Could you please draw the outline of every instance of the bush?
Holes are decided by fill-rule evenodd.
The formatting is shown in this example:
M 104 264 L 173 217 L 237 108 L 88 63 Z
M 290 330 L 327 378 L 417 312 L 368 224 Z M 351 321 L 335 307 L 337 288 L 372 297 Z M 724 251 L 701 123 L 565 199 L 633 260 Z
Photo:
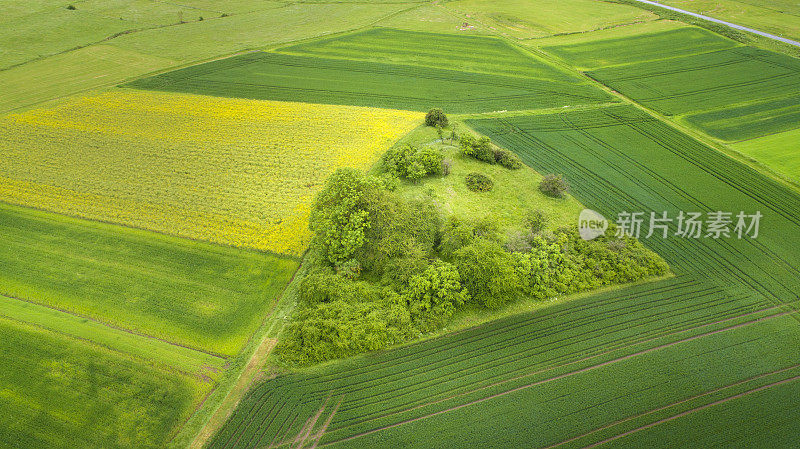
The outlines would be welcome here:
M 449 121 L 443 110 L 438 108 L 434 108 L 429 111 L 426 115 L 425 120 L 425 124 L 432 127 L 437 125 L 442 128 L 447 128 Z
M 496 163 L 491 141 L 488 137 L 480 137 L 476 142 L 473 147 L 474 157 L 479 160 L 492 164 Z
M 469 297 L 468 291 L 462 286 L 460 274 L 454 265 L 437 260 L 421 273 L 414 276 L 410 279 L 407 289 L 402 293 L 401 297 L 408 308 L 412 321 L 417 328 L 424 331 L 431 331 L 442 325 L 452 316 L 456 309 L 465 303 Z
M 502 149 L 498 148 L 493 151 L 494 156 L 496 162 L 505 167 L 511 169 L 520 169 L 523 165 L 522 161 L 514 154 L 506 149 Z
M 74 10 L 78 9 L 73 5 L 71 4 L 66 7 L 67 10 Z
M 514 257 L 495 242 L 480 238 L 469 245 L 456 251 L 454 261 L 461 276 L 462 281 L 470 293 L 474 301 L 483 306 L 492 309 L 496 309 L 517 298 L 522 290 L 522 279 L 517 271 Z
M 493 182 L 487 177 L 479 173 L 474 172 L 467 175 L 465 179 L 467 186 L 471 191 L 476 192 L 486 192 L 491 190 L 493 186 Z
M 382 162 L 382 169 L 385 173 L 415 181 L 420 179 L 427 175 L 442 174 L 442 163 L 444 156 L 441 151 L 431 148 L 426 148 L 421 150 L 411 145 L 406 145 L 402 147 L 390 149 L 385 155 Z
M 546 195 L 555 198 L 563 198 L 569 189 L 569 185 L 565 179 L 560 175 L 549 174 L 544 177 L 539 186 L 539 190 Z
M 525 227 L 533 233 L 539 233 L 543 231 L 547 223 L 548 219 L 542 211 L 537 209 L 538 210 L 529 210 L 526 215 L 524 222 Z
M 441 174 L 445 176 L 449 175 L 452 169 L 452 160 L 448 159 L 444 159 L 441 164 Z

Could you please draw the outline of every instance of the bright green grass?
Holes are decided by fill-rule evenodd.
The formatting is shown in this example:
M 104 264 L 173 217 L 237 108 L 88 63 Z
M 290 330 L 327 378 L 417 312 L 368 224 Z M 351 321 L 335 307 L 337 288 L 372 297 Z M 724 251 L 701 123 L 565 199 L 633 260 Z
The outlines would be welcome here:
M 174 368 L 186 373 L 215 376 L 215 372 L 224 368 L 225 360 L 206 353 L 175 345 L 160 340 L 139 335 L 105 325 L 92 320 L 29 302 L 0 296 L 0 315 L 12 319 L 35 325 L 57 333 L 94 343 L 115 351 L 132 355 L 140 359 L 150 361 L 162 366 Z
M 98 347 L 0 317 L 0 411 L 0 446 L 31 449 L 92 447 L 113 448 L 161 448 L 173 434 L 176 427 L 191 414 L 193 408 L 208 391 L 210 386 L 196 378 L 159 370 Z
M 800 40 L 800 4 L 795 0 L 662 0 L 661 3 L 710 16 L 715 18 L 750 27 L 784 37 Z
M 579 82 L 578 78 L 557 69 L 532 55 L 512 46 L 503 40 L 493 37 L 469 36 L 405 31 L 385 28 L 376 28 L 370 30 L 334 38 L 286 47 L 277 50 L 283 53 L 405 64 L 415 64 L 456 70 L 529 77 L 568 82 Z
M 429 3 L 389 17 L 376 23 L 379 26 L 415 31 L 419 31 L 443 33 L 456 33 L 469 35 L 476 34 L 491 34 L 493 31 L 479 25 L 469 29 L 462 29 L 464 20 L 446 9 L 439 4 Z
M 738 43 L 700 28 L 687 27 L 664 32 L 602 40 L 597 40 L 584 43 L 544 47 L 545 51 L 549 52 L 580 68 L 592 68 L 662 59 L 704 53 L 734 47 Z
M 584 207 L 571 196 L 564 199 L 556 199 L 545 196 L 537 188 L 543 176 L 526 166 L 516 170 L 511 170 L 497 164 L 493 165 L 462 155 L 460 149 L 453 145 L 447 139 L 443 144 L 438 142 L 438 136 L 432 127 L 421 127 L 398 143 L 398 145 L 412 144 L 422 147 L 432 147 L 440 149 L 452 163 L 450 175 L 427 177 L 417 183 L 404 182 L 397 192 L 403 197 L 417 199 L 431 199 L 444 211 L 456 217 L 469 221 L 474 221 L 488 218 L 497 221 L 503 233 L 522 230 L 526 213 L 533 210 L 541 210 L 548 218 L 548 228 L 553 229 L 576 224 L 578 215 Z M 476 171 L 487 176 L 494 182 L 493 190 L 487 192 L 478 193 L 468 190 L 465 181 L 465 175 Z
M 795 95 L 789 97 L 725 108 L 686 116 L 684 120 L 693 126 L 716 138 L 729 141 L 745 140 L 789 130 L 800 127 L 800 96 Z
M 689 56 L 601 69 L 589 72 L 590 76 L 639 103 L 668 115 L 672 115 L 731 106 L 742 102 L 768 99 L 796 94 L 800 86 L 800 60 L 784 55 L 750 47 L 741 47 Z
M 62 309 L 130 330 L 217 354 L 235 355 L 267 314 L 299 264 L 293 259 L 169 237 L 149 232 L 102 224 L 11 206 L 0 204 L 0 268 L 0 294 Z
M 193 7 L 190 0 L 181 4 L 140 0 L 125 1 L 109 0 L 87 0 L 74 2 L 75 10 L 67 10 L 67 3 L 38 0 L 8 0 L 3 3 L 3 13 L 0 17 L 0 46 L 4 51 L 0 52 L 0 69 L 100 41 L 118 33 L 162 26 L 179 24 L 181 19 L 185 21 L 196 21 L 201 15 L 207 18 L 219 16 L 219 12 Z
M 526 38 L 539 37 L 562 33 L 576 33 L 654 19 L 655 15 L 637 8 L 608 2 L 598 2 L 590 0 L 538 0 L 534 2 L 527 0 L 459 0 L 445 3 L 444 7 L 462 17 L 464 21 L 472 23 L 477 21 L 502 33 L 517 38 Z
M 595 41 L 615 39 L 626 37 L 638 36 L 644 34 L 651 34 L 684 28 L 688 25 L 680 22 L 669 20 L 660 20 L 656 21 L 649 21 L 623 26 L 596 30 L 588 32 L 564 34 L 533 39 L 528 39 L 520 42 L 521 44 L 542 47 L 564 46 L 568 44 L 583 44 Z
M 800 183 L 800 128 L 790 131 L 770 135 L 733 144 L 731 147 L 737 151 L 755 159 L 797 183 Z
M 88 90 L 110 86 L 150 72 L 242 51 L 355 29 L 369 25 L 395 13 L 411 8 L 415 4 L 350 4 L 346 3 L 294 4 L 287 5 L 276 2 L 257 2 L 237 0 L 224 8 L 233 10 L 234 14 L 227 17 L 188 23 L 180 25 L 146 30 L 119 36 L 100 44 L 64 53 L 0 72 L 0 113 Z M 197 4 L 206 8 L 221 8 L 222 3 L 205 0 Z M 35 43 L 39 36 L 27 36 Z M 60 37 L 71 33 L 60 32 Z
M 125 86 L 136 88 L 246 98 L 348 105 L 426 111 L 433 107 L 441 107 L 452 113 L 492 111 L 606 102 L 612 97 L 590 84 L 578 84 L 431 68 L 422 70 L 417 66 L 385 64 L 372 62 L 322 58 L 263 52 L 255 52 L 194 66 L 139 80 Z

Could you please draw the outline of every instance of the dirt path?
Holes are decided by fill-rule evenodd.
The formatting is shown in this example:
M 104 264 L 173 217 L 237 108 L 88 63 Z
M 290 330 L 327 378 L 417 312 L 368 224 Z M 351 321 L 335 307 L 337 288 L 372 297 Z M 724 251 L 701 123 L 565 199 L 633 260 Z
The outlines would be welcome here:
M 278 341 L 265 336 L 261 342 L 238 379 L 234 386 L 211 417 L 206 423 L 197 435 L 190 446 L 191 449 L 200 449 L 204 447 L 208 441 L 224 424 L 235 409 L 264 365 L 266 359 Z

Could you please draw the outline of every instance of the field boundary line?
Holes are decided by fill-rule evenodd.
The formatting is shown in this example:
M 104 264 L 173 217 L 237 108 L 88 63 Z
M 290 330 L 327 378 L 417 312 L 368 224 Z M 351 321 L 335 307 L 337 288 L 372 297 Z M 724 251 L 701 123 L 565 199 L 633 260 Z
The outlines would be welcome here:
M 800 380 L 800 375 L 778 381 L 765 385 L 725 398 L 706 404 L 654 422 L 625 432 L 587 446 L 584 446 L 583 449 L 590 449 L 640 431 L 645 430 L 670 421 L 686 416 L 690 414 L 746 396 L 750 394 L 765 390 L 788 383 L 795 381 Z
M 490 400 L 546 383 L 580 374 L 643 355 L 684 343 L 690 342 L 702 338 L 745 327 L 749 325 L 775 318 L 779 318 L 797 312 L 792 310 L 782 312 L 753 320 L 733 325 L 728 327 L 707 332 L 639 351 L 576 370 L 572 371 L 517 387 L 495 394 L 421 416 L 412 418 L 326 443 L 321 446 L 347 441 L 396 427 L 436 416 Z M 493 385 L 484 386 L 479 389 L 454 396 L 461 396 L 502 384 L 517 379 L 509 379 Z M 775 306 L 760 311 L 776 309 L 781 306 Z M 745 316 L 760 312 L 756 311 L 741 316 Z M 558 366 L 541 371 L 547 371 L 560 367 Z M 532 373 L 521 377 L 526 377 L 538 373 Z M 423 404 L 415 408 L 419 408 L 430 404 Z M 441 402 L 451 398 L 446 398 L 437 402 Z M 719 322 L 707 324 L 709 325 L 718 324 Z M 729 319 L 719 321 L 722 322 L 729 321 Z

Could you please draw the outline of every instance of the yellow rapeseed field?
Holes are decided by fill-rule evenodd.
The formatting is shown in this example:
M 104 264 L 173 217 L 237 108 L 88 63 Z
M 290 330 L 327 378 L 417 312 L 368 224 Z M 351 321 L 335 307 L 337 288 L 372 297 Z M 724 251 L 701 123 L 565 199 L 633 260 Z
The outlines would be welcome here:
M 358 107 L 234 99 L 119 89 L 108 93 L 72 100 L 53 108 L 35 110 L 0 118 L 0 200 L 197 239 L 294 255 L 302 254 L 310 238 L 307 223 L 311 203 L 328 175 L 340 167 L 369 168 L 386 148 L 421 122 L 421 113 Z

